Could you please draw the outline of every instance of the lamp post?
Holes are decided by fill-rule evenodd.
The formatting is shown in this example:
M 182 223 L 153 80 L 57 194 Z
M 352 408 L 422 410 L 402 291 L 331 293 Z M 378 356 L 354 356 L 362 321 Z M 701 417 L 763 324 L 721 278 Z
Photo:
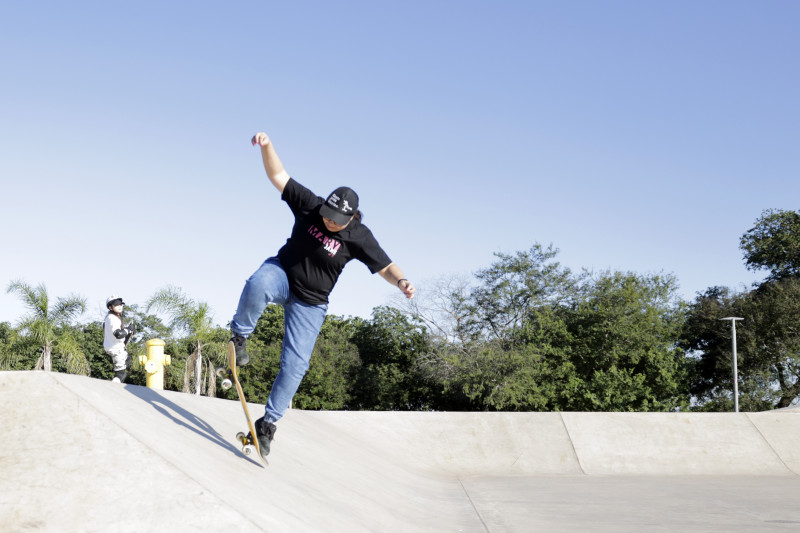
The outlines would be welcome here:
M 740 317 L 726 317 L 719 320 L 730 320 L 732 328 L 732 345 L 733 367 L 734 400 L 735 412 L 739 413 L 738 394 L 738 381 L 737 358 L 736 331 L 736 321 L 744 319 Z

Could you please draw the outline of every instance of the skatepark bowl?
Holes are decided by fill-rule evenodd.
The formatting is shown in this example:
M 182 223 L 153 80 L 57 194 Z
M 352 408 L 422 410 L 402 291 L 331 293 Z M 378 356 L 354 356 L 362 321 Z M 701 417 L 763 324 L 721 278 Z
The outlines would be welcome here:
M 290 411 L 279 423 L 268 468 L 243 454 L 235 436 L 245 425 L 239 402 L 108 382 L 81 376 L 32 372 L 0 372 L 0 398 L 4 435 L 0 445 L 0 531 L 83 531 L 456 532 L 707 532 L 800 531 L 800 408 L 756 413 L 503 413 Z M 260 417 L 263 405 L 250 404 L 251 413 Z

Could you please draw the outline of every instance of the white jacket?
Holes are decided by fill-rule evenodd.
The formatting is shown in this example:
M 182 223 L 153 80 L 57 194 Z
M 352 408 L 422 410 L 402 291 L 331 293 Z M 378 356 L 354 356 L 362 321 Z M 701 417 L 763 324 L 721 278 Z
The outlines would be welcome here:
M 124 337 L 119 339 L 114 336 L 114 331 L 118 330 L 122 328 L 122 319 L 109 311 L 106 316 L 104 323 L 104 341 L 103 345 L 106 352 L 117 351 L 115 350 L 125 349 Z

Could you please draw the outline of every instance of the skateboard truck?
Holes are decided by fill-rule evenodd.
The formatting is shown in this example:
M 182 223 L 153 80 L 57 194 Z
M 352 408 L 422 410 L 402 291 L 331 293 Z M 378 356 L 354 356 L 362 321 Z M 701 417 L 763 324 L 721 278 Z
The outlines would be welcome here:
M 242 452 L 247 456 L 254 454 L 258 454 L 256 447 L 249 434 L 245 435 L 243 432 L 239 432 L 236 434 L 236 438 L 242 445 Z
M 230 369 L 223 367 L 218 367 L 216 370 L 217 377 L 223 378 L 221 386 L 224 390 L 228 390 L 233 386 L 233 382 L 231 378 L 232 376 Z

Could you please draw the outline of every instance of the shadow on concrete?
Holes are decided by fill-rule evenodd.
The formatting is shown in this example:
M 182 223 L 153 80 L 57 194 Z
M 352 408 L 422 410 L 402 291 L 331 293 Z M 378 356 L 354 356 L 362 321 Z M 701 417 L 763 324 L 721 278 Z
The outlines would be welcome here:
M 124 385 L 125 390 L 134 396 L 147 403 L 156 411 L 180 426 L 189 430 L 238 456 L 242 457 L 254 464 L 264 468 L 262 464 L 248 457 L 240 450 L 226 441 L 215 428 L 198 416 L 164 397 L 156 390 L 144 387 Z

